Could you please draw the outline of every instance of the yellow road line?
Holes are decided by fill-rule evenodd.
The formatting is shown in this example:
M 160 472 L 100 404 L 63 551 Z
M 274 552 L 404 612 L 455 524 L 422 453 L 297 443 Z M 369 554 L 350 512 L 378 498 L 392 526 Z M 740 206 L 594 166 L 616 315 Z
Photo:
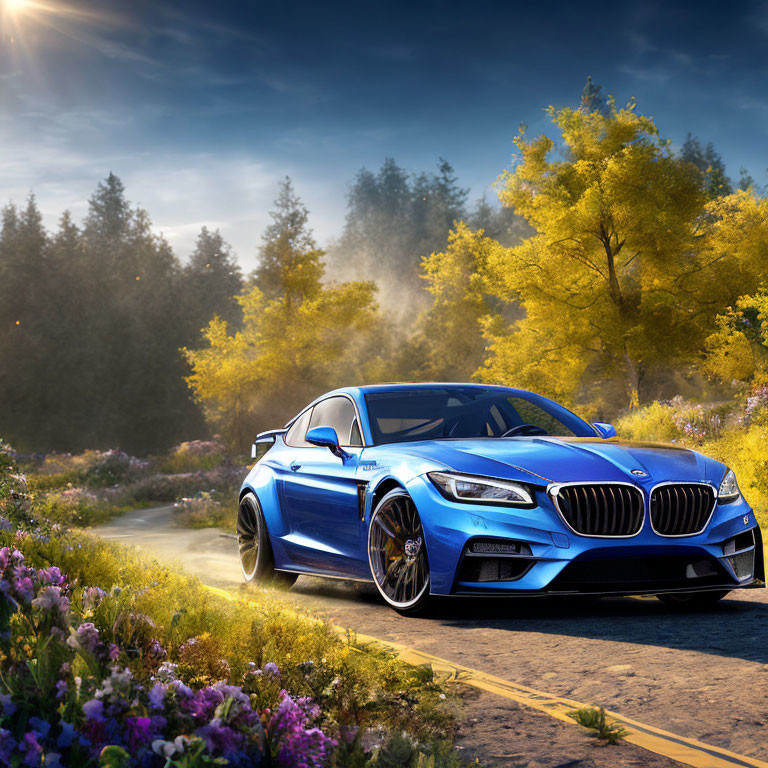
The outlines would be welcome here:
M 358 633 L 352 633 L 353 642 L 358 648 L 373 647 L 391 652 L 401 661 L 416 666 L 426 665 L 431 667 L 436 677 L 448 681 L 454 681 L 496 694 L 521 704 L 538 710 L 567 723 L 576 724 L 567 713 L 591 705 L 531 688 L 449 661 L 401 644 Z M 728 750 L 685 737 L 645 724 L 613 711 L 606 711 L 608 721 L 620 724 L 627 732 L 625 741 L 694 768 L 768 768 L 768 762 L 737 754 Z M 256 607 L 256 603 L 219 588 L 207 587 L 208 590 L 228 600 L 243 602 Z M 347 629 L 336 626 L 335 630 L 339 635 L 347 637 Z

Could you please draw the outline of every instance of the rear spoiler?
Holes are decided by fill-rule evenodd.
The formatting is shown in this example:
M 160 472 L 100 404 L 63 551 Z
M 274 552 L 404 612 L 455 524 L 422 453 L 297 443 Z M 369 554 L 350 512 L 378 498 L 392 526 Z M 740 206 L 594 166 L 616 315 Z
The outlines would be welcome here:
M 269 430 L 258 434 L 255 441 L 253 442 L 251 450 L 251 458 L 257 458 L 257 445 L 265 443 L 273 443 L 277 435 L 280 435 L 286 433 L 288 428 L 280 428 L 278 429 Z

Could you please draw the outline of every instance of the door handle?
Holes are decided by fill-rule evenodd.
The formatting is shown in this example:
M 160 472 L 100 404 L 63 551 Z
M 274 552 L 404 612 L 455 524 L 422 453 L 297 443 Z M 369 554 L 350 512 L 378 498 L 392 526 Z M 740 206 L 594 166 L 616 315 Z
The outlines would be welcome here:
M 301 467 L 301 465 L 295 463 L 290 465 L 290 469 L 294 472 L 298 471 Z

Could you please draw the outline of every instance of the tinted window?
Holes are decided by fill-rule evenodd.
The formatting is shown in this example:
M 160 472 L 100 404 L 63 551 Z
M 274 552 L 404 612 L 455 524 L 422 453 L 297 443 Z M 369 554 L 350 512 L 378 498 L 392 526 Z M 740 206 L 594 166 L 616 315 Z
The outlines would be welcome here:
M 382 443 L 445 438 L 500 437 L 511 430 L 517 435 L 595 436 L 594 430 L 577 416 L 556 403 L 532 394 L 528 395 L 511 390 L 470 387 L 433 387 L 417 389 L 370 392 L 365 395 L 368 413 L 375 443 Z
M 355 409 L 351 401 L 345 397 L 337 396 L 322 401 L 315 406 L 308 427 L 325 426 L 335 428 L 340 444 L 348 446 L 362 443 L 354 443 L 352 439 L 353 425 L 356 421 L 356 414 Z M 356 433 L 359 437 L 359 428 Z
M 312 411 L 311 408 L 303 412 L 294 422 L 286 434 L 285 439 L 286 444 L 295 447 L 308 447 L 311 445 L 306 442 L 304 438 L 307 430 Z

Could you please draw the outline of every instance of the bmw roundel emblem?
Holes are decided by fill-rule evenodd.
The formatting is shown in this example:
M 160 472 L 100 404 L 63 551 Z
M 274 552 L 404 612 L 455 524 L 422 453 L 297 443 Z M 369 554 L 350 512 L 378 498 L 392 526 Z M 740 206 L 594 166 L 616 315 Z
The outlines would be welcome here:
M 631 472 L 634 476 L 643 477 L 647 477 L 648 473 L 642 470 L 638 469 L 632 469 Z

